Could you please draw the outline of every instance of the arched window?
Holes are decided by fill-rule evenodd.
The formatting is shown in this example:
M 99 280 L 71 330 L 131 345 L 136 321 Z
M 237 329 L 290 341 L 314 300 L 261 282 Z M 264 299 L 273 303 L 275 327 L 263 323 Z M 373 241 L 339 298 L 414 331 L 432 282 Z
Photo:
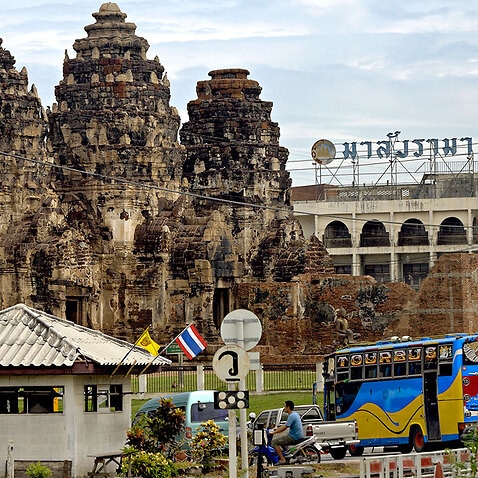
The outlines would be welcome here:
M 423 224 L 420 220 L 412 218 L 408 220 L 403 223 L 398 235 L 398 246 L 419 245 L 428 245 L 428 234 Z
M 383 223 L 377 220 L 371 220 L 373 221 L 368 221 L 364 224 L 361 235 L 360 244 L 361 247 L 371 247 L 390 246 L 389 233 L 387 232 Z
M 467 244 L 466 232 L 461 220 L 455 217 L 449 217 L 443 221 L 440 225 L 437 244 L 439 245 L 462 244 Z
M 324 245 L 326 248 L 337 247 L 352 247 L 351 235 L 347 227 L 343 222 L 339 221 L 333 221 L 326 226 L 324 233 Z

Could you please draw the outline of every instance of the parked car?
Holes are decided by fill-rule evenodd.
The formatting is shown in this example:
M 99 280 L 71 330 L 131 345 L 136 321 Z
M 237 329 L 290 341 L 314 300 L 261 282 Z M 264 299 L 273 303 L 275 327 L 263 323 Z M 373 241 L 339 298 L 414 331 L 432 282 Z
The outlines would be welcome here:
M 323 451 L 330 454 L 334 459 L 340 459 L 344 458 L 349 446 L 359 444 L 357 424 L 355 420 L 337 422 L 324 420 L 322 411 L 318 405 L 314 404 L 312 405 L 297 405 L 293 408 L 300 416 L 302 421 L 304 436 L 310 436 L 315 435 L 317 444 L 320 445 Z M 286 422 L 288 415 L 283 408 L 262 411 L 257 417 L 253 423 L 253 430 L 261 428 L 267 429 L 278 427 Z

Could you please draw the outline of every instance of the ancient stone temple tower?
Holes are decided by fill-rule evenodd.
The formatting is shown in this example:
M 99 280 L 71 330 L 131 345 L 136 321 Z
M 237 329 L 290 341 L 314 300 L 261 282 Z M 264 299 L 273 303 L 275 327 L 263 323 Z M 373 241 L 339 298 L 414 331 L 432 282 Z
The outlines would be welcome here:
M 46 188 L 50 171 L 47 165 L 45 142 L 48 128 L 47 118 L 34 85 L 28 90 L 28 74 L 25 67 L 20 72 L 15 69 L 15 60 L 11 53 L 2 47 L 2 42 L 0 38 L 0 150 L 2 154 L 0 158 L 0 235 L 1 239 L 0 286 L 2 293 L 0 297 L 0 307 L 12 305 L 11 301 L 18 301 L 24 297 L 22 292 L 31 293 L 30 266 L 26 258 L 28 254 L 25 239 L 31 229 L 36 228 L 43 218 L 37 213 L 44 205 L 48 206 L 54 195 Z
M 237 251 L 244 261 L 250 262 L 254 250 L 258 247 L 265 230 L 280 231 L 285 241 L 301 234 L 292 220 L 289 199 L 290 177 L 285 167 L 289 151 L 279 145 L 279 126 L 271 120 L 272 103 L 260 99 L 261 88 L 257 81 L 248 78 L 249 71 L 242 69 L 228 69 L 209 72 L 211 80 L 197 82 L 198 98 L 188 103 L 189 121 L 184 124 L 180 132 L 181 142 L 187 147 L 187 159 L 184 166 L 184 177 L 188 182 L 191 191 L 224 201 L 206 204 L 204 200 L 198 199 L 195 203 L 218 209 L 228 209 L 234 229 L 234 240 Z M 254 275 L 258 270 L 247 270 Z M 260 271 L 264 277 L 265 271 Z
M 6 232 L 8 225 L 20 215 L 25 213 L 25 208 L 31 210 L 39 206 L 40 197 L 43 193 L 44 179 L 47 169 L 42 165 L 46 159 L 45 150 L 45 140 L 48 126 L 46 115 L 34 85 L 28 91 L 28 75 L 25 67 L 19 72 L 14 68 L 15 60 L 9 51 L 1 47 L 2 42 L 0 38 L 0 82 L 2 93 L 2 100 L 0 104 L 0 151 L 9 153 L 9 156 L 2 156 L 0 199 L 2 209 L 0 231 Z M 15 156 L 26 156 L 33 160 L 29 162 Z M 17 120 L 22 117 L 22 121 Z
M 90 201 L 98 220 L 112 231 L 114 242 L 131 242 L 133 226 L 124 227 L 128 220 L 135 222 L 158 209 L 158 189 L 147 190 L 148 185 L 161 188 L 161 196 L 167 196 L 166 191 L 179 189 L 183 157 L 177 138 L 180 121 L 177 110 L 169 105 L 170 97 L 169 81 L 158 58 L 149 61 L 146 56 L 149 46 L 146 40 L 135 35 L 136 25 L 125 21 L 126 16 L 115 3 L 106 3 L 94 15 L 97 22 L 84 28 L 89 36 L 74 42 L 76 58 L 70 59 L 66 53 L 63 67 L 64 77 L 55 90 L 58 105 L 50 115 L 51 143 L 53 151 L 60 165 L 66 165 L 94 175 L 75 174 L 61 170 L 57 175 L 60 189 L 67 202 L 71 196 L 80 194 Z M 112 177 L 120 179 L 118 183 L 111 183 Z M 78 196 L 72 200 L 77 204 Z
M 93 243 L 96 257 L 88 273 L 87 289 L 76 286 L 72 292 L 65 291 L 67 304 L 85 319 L 91 314 L 96 318 L 96 313 L 86 311 L 91 305 L 91 295 L 98 297 L 97 312 L 101 318 L 91 320 L 93 324 L 112 327 L 120 317 L 126 318 L 128 305 L 117 295 L 119 289 L 124 294 L 130 280 L 134 283 L 137 258 L 133 255 L 133 241 L 135 229 L 144 219 L 157 214 L 163 203 L 178 196 L 173 192 L 179 190 L 184 153 L 177 140 L 180 121 L 177 110 L 169 105 L 170 95 L 169 82 L 159 59 L 148 60 L 146 55 L 149 47 L 147 40 L 135 35 L 136 25 L 125 21 L 126 16 L 115 3 L 106 3 L 94 15 L 96 22 L 86 27 L 87 37 L 76 41 L 73 46 L 77 57 L 70 59 L 66 53 L 64 64 L 64 77 L 55 90 L 57 104 L 50 116 L 51 147 L 58 163 L 90 174 L 85 175 L 59 169 L 54 179 L 66 211 L 67 222 L 84 231 Z M 105 281 L 110 292 L 105 293 Z M 101 275 L 108 270 L 107 279 Z
M 159 58 L 147 59 L 148 41 L 136 35 L 136 24 L 126 22 L 126 16 L 115 3 L 104 3 L 93 16 L 96 22 L 85 27 L 87 36 L 74 42 L 75 55 L 65 54 L 62 79 L 55 88 L 56 102 L 48 113 L 44 113 L 34 87 L 28 92 L 26 70 L 16 71 L 12 54 L 0 47 L 0 166 L 2 173 L 0 195 L 0 307 L 8 307 L 20 301 L 53 314 L 122 338 L 135 339 L 150 324 L 154 338 L 164 343 L 193 321 L 210 344 L 204 358 L 220 346 L 219 329 L 222 318 L 232 309 L 245 308 L 254 311 L 263 322 L 264 335 L 260 344 L 272 354 L 318 355 L 323 344 L 334 344 L 333 309 L 340 296 L 355 297 L 364 280 L 334 277 L 333 264 L 318 238 L 305 239 L 289 203 L 290 176 L 285 167 L 289 152 L 279 144 L 279 126 L 271 120 L 272 102 L 261 99 L 261 87 L 245 69 L 212 70 L 209 79 L 197 82 L 197 98 L 188 102 L 188 119 L 181 128 L 177 111 L 170 103 L 169 81 Z M 290 342 L 291 323 L 297 340 Z M 330 304 L 320 302 L 326 295 Z
M 184 167 L 184 175 L 188 180 L 190 189 L 196 192 L 207 190 L 209 196 L 260 205 L 284 207 L 289 206 L 289 189 L 291 185 L 291 179 L 285 168 L 288 155 L 287 149 L 279 145 L 279 126 L 271 120 L 272 103 L 260 99 L 261 88 L 257 81 L 248 78 L 249 71 L 242 68 L 210 71 L 211 80 L 197 82 L 197 99 L 189 102 L 188 107 L 189 121 L 184 124 L 180 133 L 182 143 L 187 147 L 188 157 Z

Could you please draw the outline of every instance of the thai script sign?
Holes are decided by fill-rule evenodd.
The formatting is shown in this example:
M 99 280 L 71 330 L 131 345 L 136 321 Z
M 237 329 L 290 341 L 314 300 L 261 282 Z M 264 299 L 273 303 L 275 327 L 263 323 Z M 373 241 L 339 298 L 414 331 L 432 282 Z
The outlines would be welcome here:
M 387 135 L 389 139 L 373 143 L 372 141 L 354 142 L 347 142 L 343 143 L 344 148 L 343 155 L 343 159 L 351 158 L 353 161 L 360 155 L 357 151 L 357 144 L 366 147 L 366 152 L 367 158 L 374 156 L 381 158 L 387 158 L 391 157 L 404 158 L 410 155 L 417 158 L 425 154 L 429 154 L 435 157 L 439 155 L 448 156 L 452 156 L 456 155 L 459 147 L 467 147 L 467 156 L 473 155 L 472 141 L 471 137 L 436 139 L 417 139 L 400 141 L 397 138 L 399 131 L 394 134 L 391 133 Z M 375 144 L 377 146 L 374 151 Z

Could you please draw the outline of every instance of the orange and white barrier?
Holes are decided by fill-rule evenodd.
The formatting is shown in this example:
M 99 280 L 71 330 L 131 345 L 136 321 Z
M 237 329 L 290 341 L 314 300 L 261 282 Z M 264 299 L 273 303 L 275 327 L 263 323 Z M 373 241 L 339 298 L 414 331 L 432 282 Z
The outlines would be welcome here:
M 458 462 L 465 463 L 470 461 L 470 452 L 467 448 L 451 450 L 450 452 L 440 451 L 428 453 L 397 454 L 378 457 L 362 457 L 360 465 L 360 478 L 403 478 L 406 476 L 412 476 L 415 478 L 443 478 L 452 476 L 452 462 Z

